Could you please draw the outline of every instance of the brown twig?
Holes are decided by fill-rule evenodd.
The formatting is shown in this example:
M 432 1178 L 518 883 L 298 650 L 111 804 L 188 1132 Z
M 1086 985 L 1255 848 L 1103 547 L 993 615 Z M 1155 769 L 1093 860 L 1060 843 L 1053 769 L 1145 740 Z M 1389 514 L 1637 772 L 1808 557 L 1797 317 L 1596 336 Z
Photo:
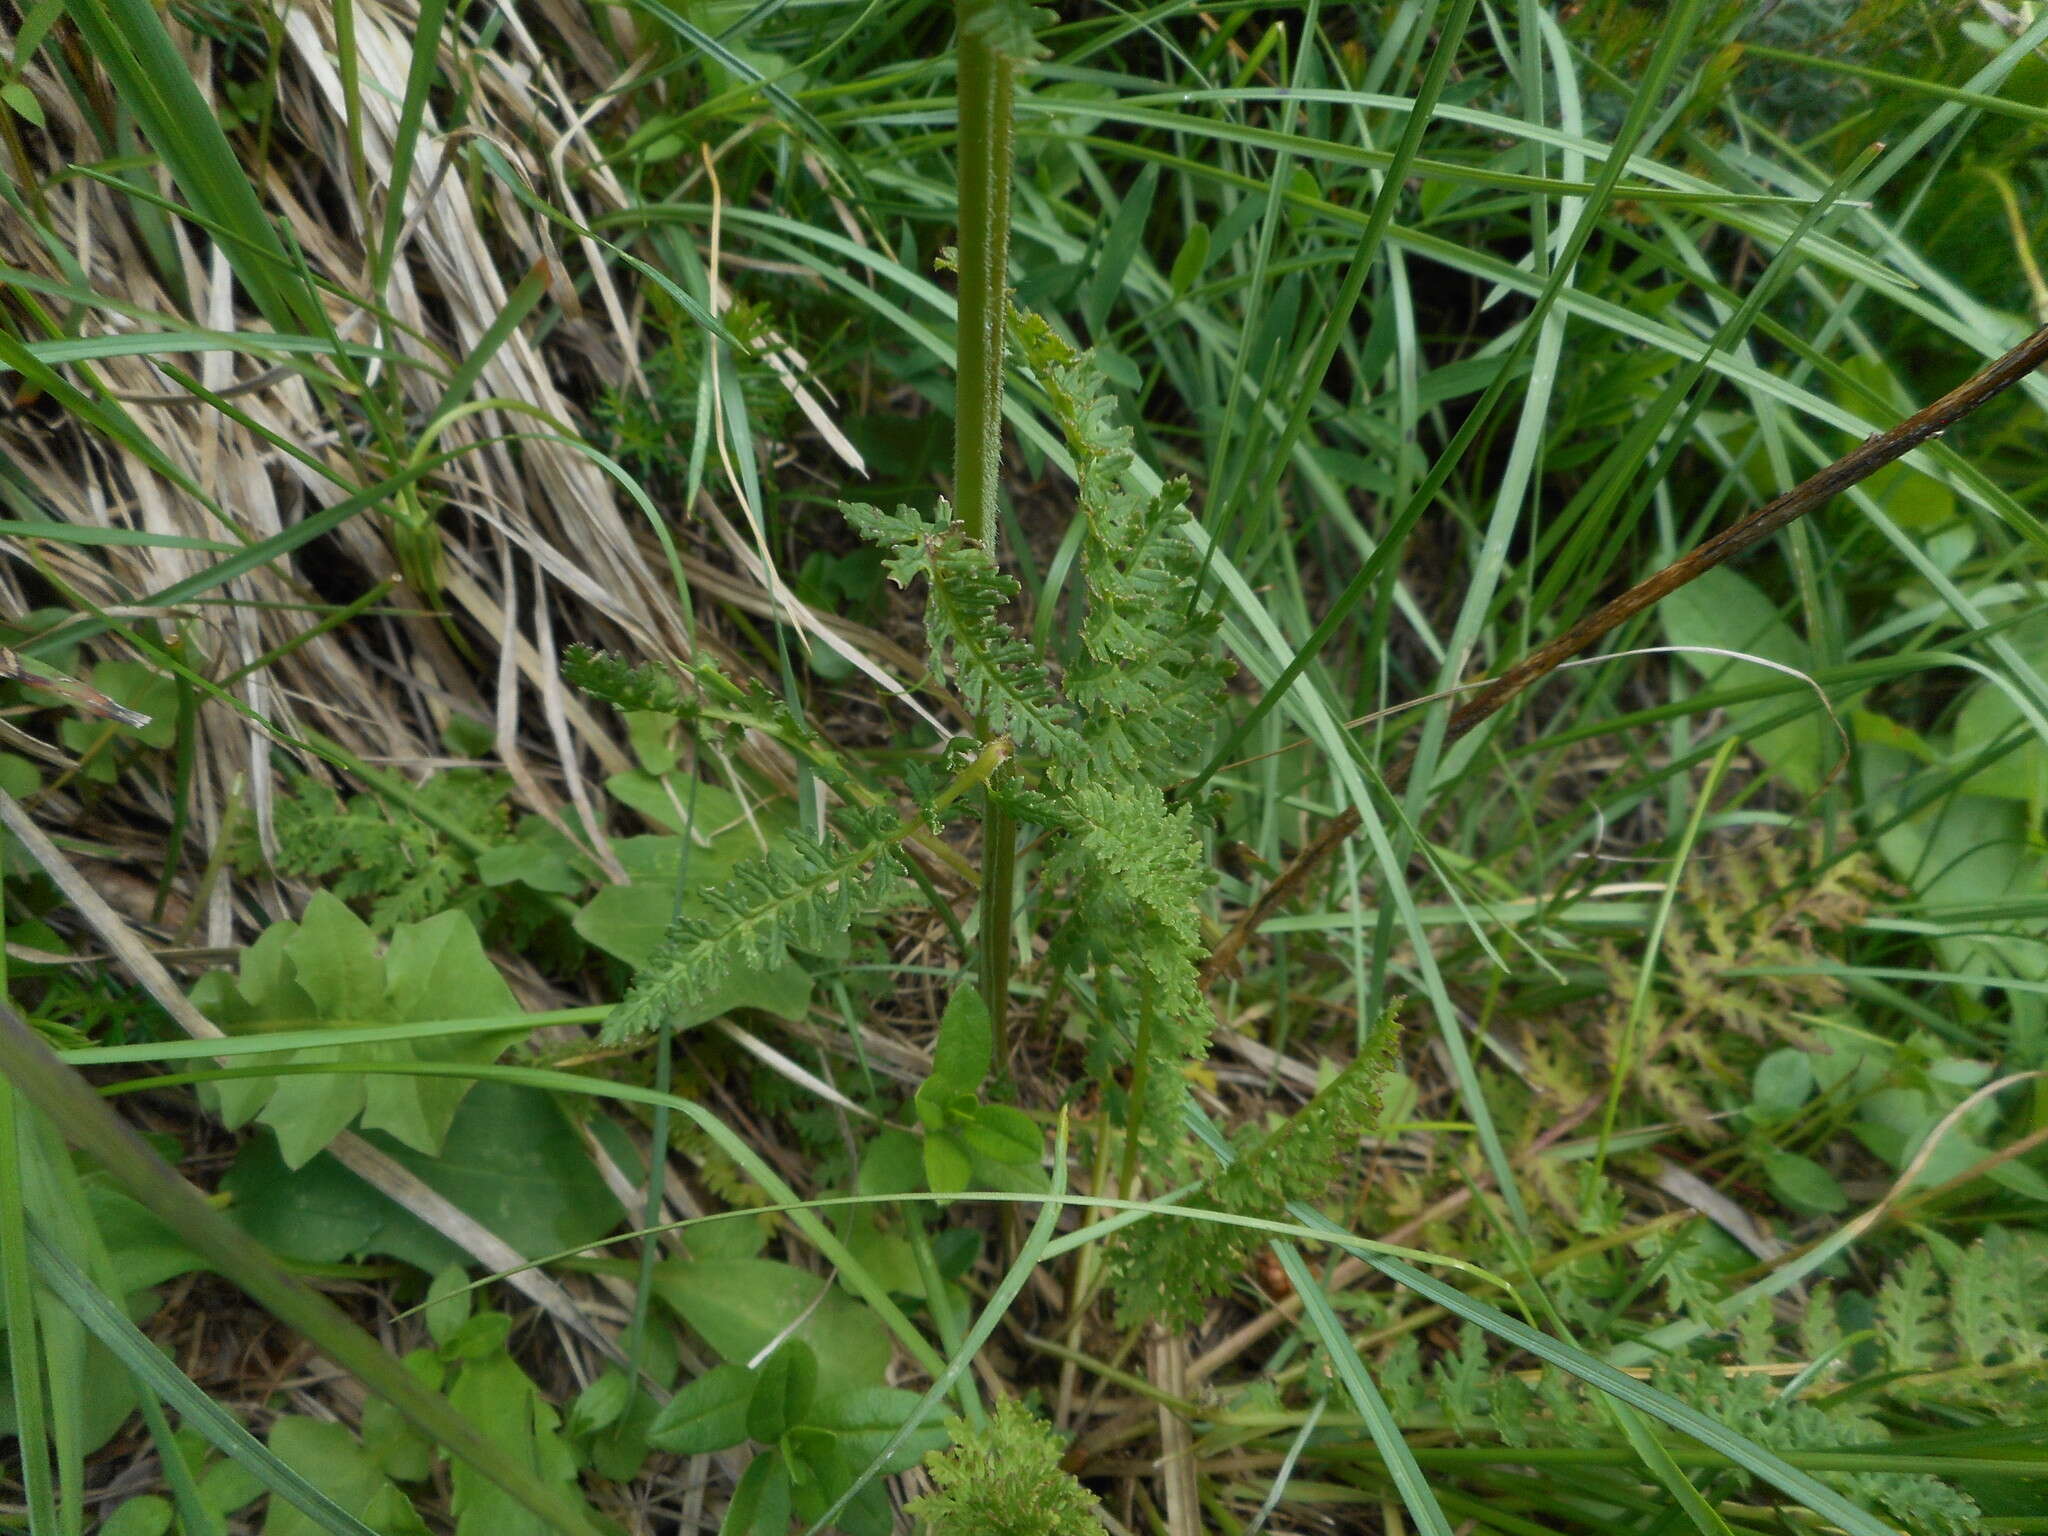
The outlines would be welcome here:
M 2048 361 L 2048 325 L 1961 385 L 1894 427 L 1870 437 L 1841 458 L 1610 601 L 1555 640 L 1535 650 L 1473 694 L 1450 716 L 1442 744 L 1448 747 L 1535 683 L 1624 623 L 1678 589 L 1750 549 L 1803 516 L 1954 425 Z M 1232 969 L 1241 950 L 1275 912 L 1293 898 L 1316 868 L 1362 824 L 1357 808 L 1343 810 L 1303 848 L 1217 946 L 1202 969 L 1205 984 Z M 1386 790 L 1397 795 L 1405 786 L 1415 760 L 1411 750 L 1383 777 Z

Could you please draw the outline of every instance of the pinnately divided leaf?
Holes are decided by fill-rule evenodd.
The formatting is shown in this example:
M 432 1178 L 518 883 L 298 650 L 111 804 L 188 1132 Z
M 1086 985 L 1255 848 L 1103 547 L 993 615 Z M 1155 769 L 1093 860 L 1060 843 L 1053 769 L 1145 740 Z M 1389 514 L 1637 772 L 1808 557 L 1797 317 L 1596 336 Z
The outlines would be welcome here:
M 844 830 L 821 839 L 801 833 L 789 834 L 789 851 L 747 860 L 738 866 L 727 883 L 703 894 L 715 917 L 679 917 L 636 978 L 631 992 L 606 1021 L 602 1039 L 611 1044 L 647 1034 L 736 969 L 780 963 L 788 944 L 818 948 L 846 929 L 858 913 L 883 901 L 897 872 L 895 848 L 910 830 L 891 811 L 848 812 L 842 819 Z
M 1097 771 L 1164 784 L 1202 758 L 1230 668 L 1213 641 L 1220 622 L 1213 608 L 1199 602 L 1200 561 L 1179 530 L 1188 519 L 1188 483 L 1176 479 L 1149 496 L 1129 476 L 1134 457 L 1130 430 L 1114 422 L 1115 402 L 1091 353 L 1075 351 L 1041 316 L 1013 310 L 1013 331 L 1025 360 L 1045 392 L 1075 460 L 1086 531 L 1083 574 L 1087 597 L 1080 635 L 1084 654 L 1069 673 L 1068 691 Z
M 1023 0 L 990 0 L 990 2 L 962 8 L 962 30 L 980 37 L 993 52 L 1019 65 L 1027 65 L 1048 56 L 1048 49 L 1039 42 L 1036 33 L 1056 23 L 1056 13 L 1048 9 L 1032 6 Z
M 589 695 L 605 701 L 622 711 L 662 714 L 701 729 L 716 728 L 735 738 L 756 729 L 799 751 L 814 770 L 835 785 L 843 781 L 844 769 L 816 732 L 784 701 L 756 680 L 736 681 L 710 661 L 632 663 L 579 643 L 566 648 L 562 664 L 563 678 Z
M 1098 955 L 1098 969 L 1113 967 L 1138 997 L 1140 1017 L 1149 1015 L 1153 1035 L 1149 1053 L 1158 1067 L 1146 1074 L 1143 1102 L 1135 1106 L 1137 1126 L 1158 1162 L 1178 1143 L 1187 1087 L 1180 1065 L 1205 1058 L 1214 1020 L 1199 984 L 1197 966 L 1203 953 L 1196 905 L 1210 878 L 1190 812 L 1166 806 L 1162 791 L 1148 787 L 1086 782 L 1067 801 L 1076 828 L 1052 859 L 1053 873 L 1072 882 L 1078 898 L 1071 926 Z
M 1331 1172 L 1378 1122 L 1382 1084 L 1393 1065 L 1398 1033 L 1391 1010 L 1374 1028 L 1359 1055 L 1284 1124 L 1245 1147 L 1234 1161 L 1214 1175 L 1187 1204 L 1239 1215 L 1260 1216 L 1282 1209 L 1291 1201 L 1317 1198 L 1330 1184 Z M 1208 1301 L 1226 1292 L 1266 1238 L 1253 1230 L 1181 1217 L 1168 1224 L 1157 1219 L 1134 1229 L 1114 1248 L 1112 1263 L 1122 1322 L 1129 1327 L 1155 1318 L 1179 1329 L 1195 1325 Z
M 934 663 L 952 671 L 971 710 L 1027 752 L 1045 753 L 1059 762 L 1076 760 L 1083 752 L 1067 706 L 1058 698 L 1038 656 L 1001 618 L 1001 610 L 1018 595 L 1018 581 L 1001 571 L 992 554 L 952 518 L 944 501 L 929 521 L 907 506 L 892 514 L 865 504 L 843 504 L 844 513 L 862 535 L 889 552 L 888 575 L 901 587 L 922 576 L 927 582 L 926 631 Z

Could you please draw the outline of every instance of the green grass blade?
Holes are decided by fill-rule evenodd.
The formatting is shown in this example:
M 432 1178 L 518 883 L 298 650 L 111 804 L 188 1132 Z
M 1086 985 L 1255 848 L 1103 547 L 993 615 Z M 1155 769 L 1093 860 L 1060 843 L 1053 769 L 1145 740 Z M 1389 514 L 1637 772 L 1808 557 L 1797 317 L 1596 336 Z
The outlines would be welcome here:
M 60 1064 L 13 1009 L 0 1004 L 0 1067 L 18 1091 L 75 1145 L 91 1154 L 124 1190 L 172 1228 L 189 1247 L 391 1404 L 424 1434 L 476 1468 L 547 1525 L 569 1536 L 590 1536 L 596 1529 L 586 1511 L 554 1490 L 477 1429 L 442 1396 L 423 1387 L 400 1362 L 322 1296 L 285 1272 L 263 1247 L 216 1210 L 110 1109 L 76 1073 Z M 163 1382 L 159 1392 L 183 1413 L 188 1410 L 174 1383 Z
M 256 1439 L 246 1429 L 165 1358 L 162 1352 L 54 1246 L 32 1231 L 29 1247 L 39 1278 L 87 1328 L 140 1381 L 225 1454 L 244 1465 L 278 1497 L 283 1497 L 334 1536 L 378 1536 Z
M 318 329 L 314 300 L 290 275 L 296 270 L 237 157 L 156 10 L 145 0 L 67 0 L 66 10 L 195 211 L 236 236 L 224 248 L 244 287 L 275 330 L 294 334 Z

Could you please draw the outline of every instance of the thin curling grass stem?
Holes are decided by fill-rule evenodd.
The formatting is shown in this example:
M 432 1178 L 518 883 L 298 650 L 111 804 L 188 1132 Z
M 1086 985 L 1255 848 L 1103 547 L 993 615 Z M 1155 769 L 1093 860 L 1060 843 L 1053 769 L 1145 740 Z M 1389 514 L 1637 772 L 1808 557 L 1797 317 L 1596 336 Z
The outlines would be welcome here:
M 1677 560 L 1618 595 L 1562 635 L 1526 655 L 1470 696 L 1450 717 L 1439 746 L 1445 750 L 1532 685 L 1668 595 L 1778 533 L 1805 515 L 1943 432 L 2048 362 L 2048 325 L 1942 397 L 1894 427 L 1873 435 L 1820 471 L 1708 539 Z M 1356 807 L 1346 807 L 1289 864 L 1216 947 L 1204 967 L 1205 982 L 1230 972 L 1241 949 L 1275 911 L 1298 892 L 1319 864 L 1362 824 Z M 1387 793 L 1398 796 L 1405 788 L 1416 760 L 1405 753 L 1382 777 Z

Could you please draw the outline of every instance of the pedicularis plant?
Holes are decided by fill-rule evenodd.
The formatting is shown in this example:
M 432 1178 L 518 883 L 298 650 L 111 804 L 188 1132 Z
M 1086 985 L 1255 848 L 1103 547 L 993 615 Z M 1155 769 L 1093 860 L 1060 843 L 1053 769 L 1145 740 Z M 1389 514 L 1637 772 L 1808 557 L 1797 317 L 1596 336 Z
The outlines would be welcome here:
M 981 821 L 980 972 L 999 1076 L 1010 1051 L 1007 1015 L 1018 826 L 1037 829 L 1045 876 L 1030 926 L 1054 929 L 1047 961 L 1060 982 L 1090 987 L 1106 1025 L 1091 1054 L 1108 1088 L 1124 1100 L 1122 1190 L 1127 1197 L 1147 1171 L 1158 1188 L 1184 1169 L 1186 1065 L 1204 1057 L 1213 1021 L 1201 990 L 1201 897 L 1210 880 L 1193 810 L 1170 803 L 1169 790 L 1201 765 L 1231 668 L 1216 646 L 1217 621 L 1201 598 L 1201 562 L 1185 533 L 1189 487 L 1179 480 L 1149 495 L 1132 479 L 1133 449 L 1100 369 L 1038 316 L 1015 309 L 1005 284 L 1014 80 L 1035 51 L 1027 6 L 963 4 L 959 37 L 961 234 L 949 263 L 960 278 L 955 496 L 931 514 L 842 503 L 851 525 L 884 552 L 895 583 L 922 591 L 932 671 L 950 679 L 976 719 L 977 737 L 953 742 L 940 771 L 915 774 L 901 786 L 908 810 L 851 803 L 824 833 L 747 864 L 708 899 L 717 916 L 679 918 L 606 1029 L 613 1042 L 648 1033 L 675 1016 L 680 1003 L 733 972 L 777 959 L 787 944 L 814 944 L 892 897 L 908 841 L 964 815 Z M 994 536 L 1004 378 L 1013 357 L 1043 397 L 1073 459 L 1083 531 L 1077 642 L 1071 651 L 1040 650 L 1005 618 L 1020 586 L 1004 569 Z M 680 672 L 576 652 L 567 660 L 571 680 L 624 709 L 666 711 L 692 724 L 747 724 L 780 738 L 830 788 L 853 800 L 852 782 L 826 745 L 780 705 L 701 664 Z
M 1040 920 L 1056 925 L 1048 960 L 1064 976 L 1091 986 L 1113 1026 L 1094 1053 L 1108 1080 L 1128 1071 L 1124 1187 L 1144 1168 L 1166 1181 L 1184 1168 L 1186 1065 L 1205 1056 L 1212 1022 L 1198 973 L 1205 954 L 1198 902 L 1210 880 L 1193 811 L 1170 804 L 1168 790 L 1197 765 L 1229 670 L 1215 647 L 1216 622 L 1196 605 L 1200 561 L 1181 533 L 1188 493 L 1184 482 L 1147 496 L 1130 483 L 1130 433 L 1109 421 L 1112 404 L 1096 366 L 1033 315 L 1012 314 L 1019 354 L 1054 411 L 1077 467 L 1084 532 L 1082 615 L 1076 655 L 1043 655 L 1003 617 L 1019 587 L 946 501 L 931 515 L 846 504 L 853 526 L 885 550 L 894 581 L 923 588 L 932 667 L 952 679 L 988 735 L 952 744 L 939 771 L 914 774 L 901 787 L 910 809 L 850 806 L 824 836 L 794 836 L 792 849 L 748 861 L 706 898 L 718 916 L 679 918 L 606 1027 L 610 1042 L 647 1034 L 730 973 L 772 962 L 788 944 L 814 945 L 891 900 L 909 841 L 965 815 L 982 819 L 982 843 L 1021 822 L 1044 833 Z M 744 723 L 782 739 L 833 789 L 852 787 L 832 751 L 762 691 L 745 689 L 702 663 L 679 672 L 576 651 L 566 665 L 572 680 L 623 709 L 668 712 L 694 725 Z M 996 860 L 984 864 L 981 945 L 1007 942 L 991 921 Z
M 1466 451 L 1486 428 L 1564 286 L 1551 278 L 1437 467 L 1411 489 L 1347 592 L 1232 733 L 1221 730 L 1229 668 L 1205 591 L 1184 481 L 1153 489 L 1097 363 L 1007 289 L 1014 103 L 1042 16 L 1014 0 L 960 0 L 954 51 L 960 136 L 954 497 L 932 512 L 843 508 L 890 576 L 921 601 L 931 669 L 964 701 L 973 728 L 878 788 L 785 699 L 702 660 L 637 663 L 573 648 L 570 679 L 627 712 L 668 716 L 702 737 L 755 732 L 781 743 L 832 808 L 737 862 L 733 851 L 659 839 L 636 872 L 688 889 L 651 955 L 607 892 L 578 909 L 581 874 L 545 840 L 513 848 L 489 780 L 447 780 L 414 806 L 439 832 L 409 837 L 338 803 L 304 814 L 286 857 L 311 876 L 358 880 L 250 947 L 239 978 L 201 988 L 218 1020 L 236 1029 L 432 1020 L 450 994 L 518 1010 L 460 913 L 428 910 L 539 871 L 523 921 L 556 923 L 639 965 L 607 1044 L 656 1043 L 655 1145 L 672 1110 L 731 1161 L 734 1183 L 775 1204 L 860 1297 L 859 1305 L 793 1263 L 761 1258 L 752 1218 L 692 1230 L 690 1257 L 657 1264 L 650 1244 L 620 1368 L 598 1377 L 560 1424 L 506 1347 L 511 1321 L 488 1310 L 469 1316 L 459 1269 L 428 1293 L 435 1348 L 401 1365 L 179 1179 L 1 1005 L 0 1307 L 16 1388 L 34 1379 L 30 1282 L 71 1285 L 15 1191 L 26 1145 L 40 1176 L 70 1178 L 54 1127 L 219 1270 L 320 1346 L 449 1455 L 457 1530 L 597 1529 L 575 1478 L 636 1476 L 649 1449 L 747 1457 L 724 1520 L 730 1536 L 785 1536 L 791 1520 L 884 1536 L 896 1519 L 876 1478 L 930 1450 L 927 1497 L 910 1507 L 935 1531 L 1077 1536 L 1099 1524 L 1055 1433 L 1030 1407 L 983 1403 L 969 1366 L 1048 1254 L 1079 1253 L 1065 1299 L 1070 1320 L 1095 1305 L 1106 1273 L 1118 1323 L 1157 1340 L 1237 1282 L 1262 1247 L 1297 1297 L 1313 1360 L 1263 1365 L 1264 1379 L 1216 1415 L 1224 1435 L 1296 1423 L 1282 1392 L 1311 1397 L 1271 1500 L 1303 1451 L 1346 1473 L 1368 1455 L 1374 1501 L 1395 1493 L 1418 1530 L 1449 1536 L 1424 1467 L 1641 1466 L 1702 1533 L 1726 1532 L 1728 1511 L 1753 1524 L 1748 1483 L 1767 1485 L 1853 1536 L 1887 1536 L 1879 1507 L 1914 1530 L 1972 1529 L 1975 1507 L 1932 1477 L 1937 1457 L 1879 1458 L 1880 1414 L 1862 1389 L 1797 1400 L 1856 1353 L 1861 1369 L 1953 1414 L 2012 1411 L 1986 1384 L 2048 1358 L 2027 1300 L 2048 1272 L 2040 1235 L 1993 1229 L 1967 1248 L 1942 1239 L 1892 1270 L 1871 1329 L 1848 1334 L 1824 1285 L 1800 1314 L 1786 1295 L 1878 1219 L 1882 1206 L 1735 1293 L 1698 1236 L 1666 1234 L 1669 1218 L 1624 1228 L 1596 1158 L 1572 1218 L 1585 1241 L 1544 1259 L 1507 1235 L 1519 1318 L 1334 1225 L 1313 1203 L 1375 1123 L 1394 1056 L 1392 1015 L 1295 1115 L 1231 1141 L 1215 1133 L 1190 1100 L 1214 1017 L 1203 991 L 1247 938 L 1359 822 L 1344 810 L 1270 884 L 1229 935 L 1212 944 L 1202 902 L 1210 882 L 1197 794 L 1396 557 Z M 973 981 L 954 986 L 907 1126 L 882 1126 L 859 1148 L 834 1227 L 702 1106 L 668 1092 L 671 1035 L 729 1007 L 742 977 L 791 970 L 789 949 L 831 953 L 849 930 L 901 899 L 928 864 L 978 886 Z M 309 1163 L 348 1124 L 387 1131 L 422 1155 L 437 1151 L 467 1087 L 457 1068 L 535 1090 L 577 1092 L 592 1080 L 496 1064 L 497 1030 L 386 1050 L 368 1085 L 323 1072 L 327 1046 L 227 1079 L 213 1102 L 278 1126 L 284 1162 Z M 1636 612 L 1937 435 L 2048 356 L 2048 331 L 1502 672 L 1384 775 L 1397 791 L 1410 766 Z M 1015 371 L 1063 438 L 1077 487 L 1071 623 L 1024 633 L 996 534 L 1005 381 Z M 1094 1022 L 1085 1083 L 1060 1086 L 1105 1104 L 1090 1195 L 1130 1210 L 1053 1238 L 1066 1178 L 1063 1139 L 1046 1179 L 1042 1124 L 1015 1101 L 1012 966 L 1020 934 L 1036 941 L 1028 980 Z M 1376 262 L 1474 3 L 1410 10 L 1411 63 L 1437 33 L 1299 389 L 1277 389 L 1287 426 L 1262 454 L 1262 508 L 1278 484 Z M 274 1428 L 271 1486 L 319 1513 L 326 1529 L 360 1529 L 279 1473 L 276 1456 L 364 1489 L 364 1517 L 402 1530 L 411 1508 L 389 1481 L 422 1481 L 429 1455 L 389 1415 L 365 1416 L 361 1447 L 337 1426 L 292 1418 Z M 1843 1197 L 1824 1170 L 1778 1143 L 1850 1078 L 1886 1072 L 1854 1051 L 1772 1053 L 1743 1119 L 1786 1198 L 1821 1208 Z M 933 1208 L 972 1190 L 1046 1201 L 978 1316 L 964 1281 L 982 1236 L 965 1228 L 931 1233 Z M 1556 183 L 1594 208 L 1620 188 L 1704 7 L 1695 0 L 1658 34 L 1647 76 L 1591 184 Z M 1296 1245 L 1303 1238 L 1347 1253 L 1423 1302 L 1362 1340 L 1339 1317 Z M 76 1307 L 130 1368 L 190 1414 L 206 1405 L 115 1308 Z M 647 1321 L 656 1293 L 721 1358 L 657 1408 L 636 1383 L 666 1386 L 682 1368 Z M 394 549 L 413 586 L 443 590 L 423 491 L 400 494 Z M 1916 1086 L 1864 1129 L 1902 1169 L 1901 1190 L 1921 1168 L 1908 1131 L 1892 1122 L 1952 1113 Z M 1599 1358 L 1569 1341 L 1610 1328 L 1645 1286 L 1667 1292 L 1673 1321 Z M 1707 364 L 1705 353 L 1646 414 L 1615 462 L 1640 465 Z M 320 305 L 279 287 L 282 256 L 243 275 L 268 316 L 309 329 Z M 483 359 L 540 302 L 541 272 L 531 276 L 444 402 L 459 411 Z M 1959 1113 L 1972 1062 L 1939 1056 L 1922 1075 Z M 1696 1340 L 1733 1331 L 1748 1373 L 1688 1357 Z M 1780 1387 L 1773 1333 L 1795 1319 L 1808 1363 Z M 1546 260 L 1570 273 L 1595 227 L 1577 221 Z M 402 199 L 391 200 L 375 267 L 389 271 L 401 241 Z M 882 1384 L 899 1349 L 931 1383 L 922 1394 Z M 1439 1334 L 1426 1367 L 1415 1330 L 1455 1316 L 1463 1326 L 1452 1350 Z M 685 775 L 619 775 L 666 807 Z M 1692 924 L 1659 925 L 1681 985 Z M 1757 318 L 1762 283 L 1709 351 L 1725 350 Z M 386 954 L 339 895 L 373 896 Z M 1843 183 L 1810 205 L 1784 250 L 1815 229 Z M 1201 1519 L 1193 1496 L 1167 1494 L 1168 1528 Z M 1589 1494 L 1579 1514 L 1611 1524 L 1627 1503 Z M 1650 1001 L 1646 986 L 1609 1032 L 1631 1038 Z M 439 9 L 430 6 L 418 90 L 431 76 Z M 268 229 L 254 196 L 211 205 Z M 1184 1386 L 1159 1382 L 1159 1402 L 1194 1418 Z M 1709 932 L 1716 964 L 1758 959 Z M 1021 911 L 1020 849 L 1038 875 Z M 1487 1286 L 1507 1286 L 1471 1263 L 1444 1259 Z M 157 26 L 150 7 L 126 7 L 137 26 Z

